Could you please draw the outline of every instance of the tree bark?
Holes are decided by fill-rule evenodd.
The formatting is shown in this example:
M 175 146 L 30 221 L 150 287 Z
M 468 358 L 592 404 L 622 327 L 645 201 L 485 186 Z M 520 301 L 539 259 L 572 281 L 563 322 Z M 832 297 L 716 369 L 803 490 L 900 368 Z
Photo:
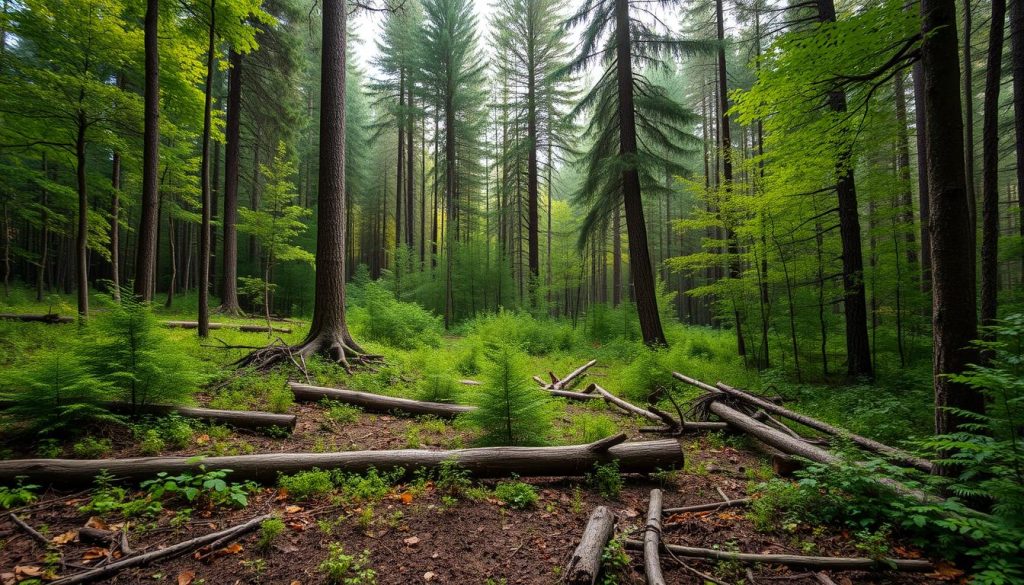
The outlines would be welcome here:
M 228 78 L 228 91 L 225 136 L 225 162 L 223 224 L 221 304 L 217 312 L 229 315 L 237 315 L 242 312 L 238 301 L 237 288 L 237 263 L 238 259 L 237 236 L 238 195 L 240 157 L 240 127 L 242 76 L 242 55 L 231 49 L 229 53 L 230 68 Z
M 930 206 L 929 228 L 931 237 L 933 305 L 933 364 L 935 403 L 935 427 L 937 435 L 956 431 L 965 420 L 950 411 L 948 407 L 980 413 L 985 411 L 981 392 L 949 378 L 966 370 L 969 364 L 977 362 L 978 354 L 971 344 L 977 337 L 976 289 L 972 257 L 972 226 L 970 222 L 964 162 L 964 138 L 959 94 L 955 5 L 953 0 L 921 0 L 923 42 L 921 51 L 924 79 L 924 100 Z
M 1024 239 L 1024 5 L 1021 0 L 1011 0 L 1009 7 L 1010 15 L 1010 50 L 1013 86 L 1013 100 L 1015 143 L 1015 156 L 1016 166 L 1015 171 L 1017 200 L 1019 210 L 1018 227 L 1023 241 Z M 1020 269 L 1021 279 L 1024 284 L 1024 255 L 1022 255 Z
M 208 43 L 206 69 L 204 116 L 201 161 L 201 211 L 200 240 L 198 264 L 199 271 L 198 286 L 198 336 L 204 339 L 209 336 L 209 285 L 210 269 L 212 196 L 211 191 L 210 164 L 211 152 L 212 94 L 215 54 L 216 26 L 216 0 L 210 0 L 210 18 L 208 32 Z
M 593 510 L 585 527 L 579 544 L 573 553 L 565 570 L 566 582 L 570 585 L 594 585 L 601 569 L 601 561 L 604 549 L 613 534 L 615 522 L 615 517 L 606 506 L 598 506 Z
M 102 407 L 113 413 L 137 416 L 142 415 L 164 416 L 172 414 L 187 418 L 203 420 L 214 423 L 223 424 L 242 429 L 257 430 L 275 426 L 287 429 L 293 429 L 297 421 L 296 415 L 274 413 L 259 411 L 227 410 L 155 404 L 133 404 L 126 402 L 105 402 Z M 13 402 L 9 400 L 0 400 L 0 409 L 9 408 Z
M 286 333 L 291 333 L 293 329 L 285 327 L 274 327 L 267 325 L 259 325 L 211 322 L 207 324 L 209 329 L 235 329 L 245 332 L 261 332 Z M 173 321 L 163 321 L 160 323 L 166 327 L 188 329 L 197 329 L 200 324 L 196 321 Z
M 919 211 L 920 233 L 920 251 L 921 269 L 920 290 L 927 295 L 931 293 L 931 241 L 929 228 L 930 208 L 930 199 L 928 183 L 928 176 L 926 126 L 926 119 L 924 107 L 924 75 L 922 62 L 918 60 L 913 64 L 912 73 L 915 108 L 915 130 Z M 1024 137 L 1024 127 L 1020 135 Z
M 79 318 L 87 318 L 89 311 L 88 255 L 88 216 L 89 208 L 86 166 L 86 134 L 87 124 L 84 111 L 78 110 L 78 126 L 75 144 L 77 188 L 78 194 L 78 219 L 76 248 L 77 254 L 76 271 L 78 310 Z
M 618 110 L 620 129 L 620 155 L 626 166 L 622 173 L 623 185 L 623 195 L 632 278 L 639 322 L 644 343 L 650 346 L 663 346 L 667 345 L 658 309 L 654 278 L 648 245 L 641 190 L 636 158 L 638 154 L 633 90 L 634 90 L 629 18 L 629 0 L 615 0 L 616 39 L 618 102 Z
M 650 494 L 643 541 L 644 565 L 647 585 L 666 585 L 661 569 L 659 549 L 661 530 L 662 500 L 662 492 L 658 489 L 653 489 Z
M 157 457 L 87 460 L 55 459 L 28 459 L 0 461 L 0 483 L 13 484 L 17 476 L 26 476 L 23 480 L 58 485 L 91 485 L 96 474 L 104 469 L 117 478 L 132 481 L 148 479 L 163 471 L 173 474 L 198 471 L 201 466 L 207 470 L 232 469 L 230 479 L 234 481 L 251 480 L 275 482 L 279 473 L 290 474 L 315 468 L 339 470 L 361 474 L 372 468 L 386 472 L 400 467 L 408 472 L 421 468 L 432 470 L 451 460 L 477 477 L 540 476 L 581 476 L 591 472 L 595 463 L 617 461 L 622 473 L 648 473 L 660 469 L 682 468 L 683 454 L 677 441 L 671 440 L 624 443 L 608 447 L 607 442 L 584 445 L 549 447 L 500 447 L 451 450 L 379 450 L 326 453 L 276 453 L 218 457 Z
M 883 559 L 803 556 L 780 554 L 763 554 L 741 553 L 729 551 L 665 544 L 661 546 L 679 557 L 733 562 L 782 565 L 792 567 L 804 567 L 837 570 L 855 570 L 859 571 L 882 570 L 892 570 L 922 572 L 931 571 L 934 567 L 930 561 L 924 560 Z M 644 541 L 628 540 L 624 543 L 628 549 L 641 550 L 645 547 Z
M 136 247 L 136 263 L 134 293 L 144 301 L 151 301 L 154 293 L 153 286 L 157 250 L 159 182 L 159 143 L 160 139 L 159 118 L 159 61 L 158 34 L 159 0 L 147 0 L 144 25 L 145 69 L 144 107 L 143 167 L 141 215 Z
M 998 307 L 999 269 L 998 265 L 999 219 L 999 101 L 1005 21 L 1006 0 L 992 0 L 988 55 L 987 60 L 984 105 L 983 135 L 982 220 L 980 320 L 981 326 L 993 326 L 996 322 Z M 984 333 L 985 339 L 993 339 L 995 335 Z

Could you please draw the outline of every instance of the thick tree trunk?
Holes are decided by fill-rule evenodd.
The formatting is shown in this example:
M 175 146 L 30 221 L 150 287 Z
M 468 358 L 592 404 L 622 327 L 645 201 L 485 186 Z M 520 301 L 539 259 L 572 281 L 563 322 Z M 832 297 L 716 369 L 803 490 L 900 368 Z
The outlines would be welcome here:
M 1015 156 L 1016 166 L 1015 171 L 1017 202 L 1019 210 L 1018 226 L 1020 235 L 1024 240 L 1024 3 L 1020 0 L 1010 0 L 1010 50 L 1013 85 L 1013 99 L 1015 142 Z M 1024 284 L 1024 255 L 1021 255 L 1020 275 L 1022 284 Z
M 451 460 L 477 477 L 540 476 L 581 476 L 592 472 L 595 463 L 617 461 L 622 473 L 649 473 L 659 469 L 682 468 L 684 458 L 676 439 L 618 444 L 609 447 L 607 441 L 586 445 L 547 447 L 501 447 L 452 450 L 380 450 L 327 453 L 278 453 L 217 457 L 159 457 L 88 460 L 53 459 L 29 459 L 0 461 L 0 482 L 11 485 L 19 475 L 26 481 L 59 485 L 91 485 L 96 475 L 104 469 L 118 479 L 134 481 L 149 479 L 161 471 L 172 475 L 200 470 L 232 469 L 229 479 L 234 481 L 251 480 L 274 483 L 280 473 L 290 474 L 315 468 L 363 473 L 372 468 L 385 472 L 400 468 L 409 472 L 422 468 L 434 470 Z
M 453 418 L 476 409 L 472 406 L 468 406 L 412 400 L 344 389 L 321 387 L 295 383 L 289 383 L 290 387 L 297 401 L 316 402 L 326 399 L 353 405 L 375 412 L 392 412 L 397 411 L 415 415 L 432 415 L 441 418 Z
M 634 99 L 628 0 L 615 0 L 618 106 L 620 130 L 620 155 L 629 165 L 623 172 L 623 195 L 630 259 L 630 265 L 640 327 L 644 343 L 650 346 L 662 346 L 667 345 L 658 309 L 654 277 L 649 251 L 639 176 L 636 168 L 637 144 Z
M 52 324 L 63 324 L 75 322 L 72 317 L 62 317 L 56 314 L 30 314 L 8 313 L 0 313 L 0 320 L 14 320 L 26 322 L 40 322 Z
M 598 506 L 593 510 L 585 527 L 579 544 L 571 557 L 564 573 L 567 585 L 594 585 L 601 569 L 601 562 L 604 549 L 614 532 L 615 518 L 614 514 L 605 506 Z
M 258 430 L 276 426 L 289 430 L 294 428 L 297 421 L 297 415 L 269 413 L 271 412 L 212 409 L 154 404 L 133 404 L 125 402 L 108 402 L 103 404 L 103 408 L 113 413 L 137 416 L 142 415 L 165 416 L 172 414 L 187 418 L 203 420 L 208 422 L 226 425 L 241 429 Z M 0 400 L 0 409 L 9 408 L 13 402 L 9 400 Z
M 211 217 L 212 203 L 210 170 L 212 107 L 212 91 L 214 71 L 216 28 L 216 0 L 210 0 L 210 19 L 208 33 L 208 45 L 206 71 L 204 115 L 201 161 L 201 211 L 200 240 L 198 264 L 199 275 L 198 282 L 198 336 L 206 339 L 209 335 L 209 290 L 211 235 Z
M 525 51 L 527 84 L 526 107 L 527 125 L 527 210 L 529 289 L 531 306 L 537 306 L 536 290 L 539 282 L 540 261 L 539 256 L 539 185 L 538 152 L 537 95 L 536 35 L 533 26 L 535 10 L 527 8 L 527 34 Z
M 924 79 L 925 136 L 927 141 L 933 293 L 933 362 L 936 434 L 955 432 L 965 420 L 948 409 L 950 407 L 980 413 L 985 411 L 982 394 L 963 383 L 956 382 L 949 377 L 964 372 L 970 363 L 977 363 L 978 353 L 970 344 L 977 338 L 976 288 L 972 257 L 972 227 L 969 215 L 964 158 L 964 138 L 959 94 L 955 5 L 953 0 L 922 0 L 920 6 L 924 39 L 921 51 Z
M 238 260 L 237 235 L 238 196 L 240 157 L 240 127 L 242 76 L 242 56 L 232 49 L 229 53 L 228 91 L 225 136 L 225 161 L 223 227 L 223 241 L 222 248 L 223 262 L 221 276 L 221 304 L 217 311 L 229 315 L 237 315 L 242 312 L 238 302 L 237 287 L 237 264 Z
M 157 248 L 157 236 L 159 228 L 158 206 L 159 192 L 159 143 L 160 139 L 159 118 L 159 63 L 158 36 L 159 0 L 147 0 L 144 25 L 145 67 L 144 112 L 143 165 L 141 216 L 137 239 L 134 290 L 135 295 L 146 301 L 152 300 Z
M 985 86 L 983 132 L 983 166 L 982 189 L 983 204 L 982 215 L 980 322 L 981 326 L 991 326 L 995 324 L 998 308 L 999 269 L 998 265 L 999 215 L 999 102 L 1005 22 L 1006 0 L 991 0 L 991 17 Z M 994 338 L 992 334 L 985 334 L 985 338 Z

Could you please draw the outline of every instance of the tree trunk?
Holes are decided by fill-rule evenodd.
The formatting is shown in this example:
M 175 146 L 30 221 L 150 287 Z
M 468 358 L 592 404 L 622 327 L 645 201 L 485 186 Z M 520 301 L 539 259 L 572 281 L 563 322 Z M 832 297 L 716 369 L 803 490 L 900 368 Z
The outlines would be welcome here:
M 594 585 L 601 569 L 601 564 L 604 549 L 614 532 L 615 518 L 614 514 L 605 506 L 598 506 L 593 510 L 585 527 L 579 544 L 570 559 L 565 571 L 567 585 Z
M 223 226 L 221 303 L 218 312 L 233 316 L 241 313 L 237 292 L 237 264 L 238 260 L 237 227 L 239 171 L 240 163 L 240 127 L 242 76 L 242 56 L 232 49 L 229 53 L 230 70 L 228 77 L 228 88 L 225 139 L 225 161 Z
M 1024 241 L 1024 5 L 1021 0 L 1011 0 L 1009 8 L 1010 12 L 1010 49 L 1013 84 L 1013 99 L 1015 142 L 1015 156 L 1016 166 L 1015 170 L 1017 202 L 1019 210 L 1018 226 L 1020 235 Z M 1024 284 L 1024 255 L 1021 255 L 1020 275 L 1022 284 Z
M 896 162 L 900 196 L 899 201 L 900 211 L 899 220 L 903 225 L 906 246 L 905 255 L 907 263 L 913 268 L 918 260 L 914 230 L 914 220 L 912 190 L 910 171 L 910 161 L 906 95 L 905 84 L 905 74 L 901 72 L 894 79 L 895 110 L 897 123 L 897 157 Z
M 915 116 L 917 175 L 920 230 L 920 251 L 921 269 L 920 290 L 927 295 L 931 293 L 931 241 L 929 227 L 930 209 L 929 211 L 930 199 L 928 187 L 926 121 L 924 106 L 924 75 L 922 62 L 918 60 L 913 64 L 912 73 L 915 108 Z M 1022 127 L 1021 136 L 1024 145 L 1024 127 Z M 1024 102 L 1020 107 L 1024 112 Z
M 153 297 L 159 221 L 158 212 L 159 184 L 159 144 L 160 140 L 159 117 L 159 60 L 158 37 L 159 0 L 146 0 L 146 9 L 144 23 L 145 67 L 144 112 L 143 166 L 141 216 L 137 239 L 134 293 L 144 301 L 151 301 Z
M 634 101 L 628 0 L 615 0 L 618 103 L 618 111 L 620 127 L 620 157 L 629 160 L 628 166 L 623 170 L 623 195 L 630 259 L 630 265 L 640 327 L 644 343 L 650 346 L 662 346 L 667 345 L 658 310 L 654 278 L 649 252 L 639 176 L 636 168 L 637 144 Z
M 414 185 L 415 180 L 414 167 L 414 143 L 415 129 L 413 111 L 413 85 L 410 71 L 407 78 L 406 145 L 406 159 L 405 214 L 406 219 L 405 226 L 405 245 L 407 249 L 409 262 L 408 266 L 412 266 L 412 256 L 414 249 L 414 196 L 415 192 Z
M 662 491 L 654 488 L 650 493 L 648 510 L 643 539 L 643 552 L 646 581 L 648 585 L 665 585 L 665 581 L 662 573 L 659 554 L 661 529 L 662 501 Z
M 321 387 L 295 383 L 289 383 L 290 387 L 297 401 L 316 402 L 327 399 L 357 406 L 367 410 L 379 412 L 389 412 L 398 411 L 416 415 L 432 415 L 441 418 L 453 418 L 459 415 L 475 410 L 474 406 L 468 406 L 412 400 L 344 389 Z
M 210 169 L 211 147 L 210 140 L 212 117 L 212 92 L 214 69 L 216 30 L 216 0 L 210 0 L 210 20 L 208 32 L 208 47 L 206 69 L 205 98 L 201 161 L 201 211 L 200 240 L 198 264 L 199 275 L 198 282 L 198 337 L 203 338 L 209 337 L 209 291 L 211 236 L 211 217 L 212 203 Z
M 581 476 L 591 472 L 596 463 L 617 461 L 622 473 L 649 473 L 659 469 L 682 468 L 684 457 L 677 440 L 622 443 L 610 447 L 600 442 L 588 445 L 545 447 L 500 447 L 451 450 L 378 450 L 329 453 L 277 453 L 216 457 L 154 457 L 88 460 L 52 459 L 27 459 L 0 461 L 0 483 L 13 484 L 19 475 L 26 481 L 59 485 L 91 485 L 99 472 L 104 469 L 119 479 L 137 481 L 154 478 L 159 471 L 174 474 L 198 471 L 201 467 L 207 470 L 231 469 L 231 481 L 254 480 L 274 483 L 280 473 L 290 474 L 315 468 L 332 469 L 353 473 L 364 473 L 371 468 L 384 472 L 400 468 L 409 471 L 424 468 L 429 470 L 438 469 L 448 461 L 453 461 L 477 477 Z
M 537 11 L 529 5 L 526 9 L 527 33 L 525 41 L 526 76 L 527 156 L 527 209 L 529 288 L 529 305 L 535 307 L 538 302 L 536 291 L 539 281 L 540 270 L 539 249 L 539 186 L 538 153 L 537 96 L 536 32 L 534 28 L 534 18 Z
M 935 427 L 937 435 L 955 432 L 966 420 L 950 411 L 948 407 L 980 413 L 985 409 L 981 393 L 965 384 L 953 381 L 949 376 L 964 372 L 969 364 L 977 362 L 978 352 L 970 345 L 977 337 L 976 293 L 972 256 L 972 227 L 969 216 L 964 159 L 962 116 L 959 96 L 955 5 L 953 0 L 921 0 L 923 42 L 921 51 L 924 77 L 924 100 L 930 206 L 933 300 L 933 364 L 935 403 Z
M 991 0 L 991 17 L 985 86 L 983 132 L 983 162 L 982 194 L 983 200 L 982 219 L 980 323 L 983 327 L 995 325 L 998 307 L 999 269 L 998 265 L 999 217 L 999 101 L 1005 21 L 1006 0 Z M 985 339 L 995 339 L 991 333 L 984 333 Z
M 974 103 L 973 72 L 973 9 L 972 0 L 962 0 L 963 14 L 962 24 L 964 37 L 962 56 L 962 80 L 964 149 L 963 153 L 966 191 L 969 219 L 971 227 L 971 248 L 970 261 L 973 266 L 976 260 L 976 233 L 977 227 L 975 181 Z
M 87 124 L 84 111 L 79 110 L 77 122 L 78 126 L 75 144 L 77 188 L 78 194 L 78 221 L 76 251 L 77 260 L 76 268 L 78 311 L 80 318 L 88 318 L 89 306 L 88 257 L 88 216 L 89 208 L 86 165 L 86 134 Z
M 847 374 L 852 377 L 862 376 L 873 377 L 873 371 L 867 327 L 866 295 L 863 277 L 863 263 L 859 214 L 853 168 L 852 154 L 847 145 L 840 145 L 836 168 L 837 180 L 836 188 L 838 200 L 842 254 L 847 361 Z M 833 0 L 818 0 L 819 22 L 836 22 L 836 14 Z M 845 113 L 847 109 L 846 95 L 841 91 L 833 91 L 828 96 L 829 107 L 835 112 Z

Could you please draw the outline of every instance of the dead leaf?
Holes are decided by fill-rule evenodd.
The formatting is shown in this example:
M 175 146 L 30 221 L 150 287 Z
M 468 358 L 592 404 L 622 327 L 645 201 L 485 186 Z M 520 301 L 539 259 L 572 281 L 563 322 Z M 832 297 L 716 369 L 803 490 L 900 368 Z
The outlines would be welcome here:
M 200 445 L 204 445 L 210 442 L 210 436 L 207 434 L 201 434 L 203 435 L 199 435 L 196 439 L 196 443 Z
M 287 489 L 282 488 L 278 490 L 276 497 L 276 501 L 282 501 L 287 499 L 288 497 L 288 493 Z
M 66 544 L 70 542 L 76 538 L 78 534 L 78 530 L 71 530 L 55 536 L 51 539 L 53 543 L 60 545 Z
M 96 516 L 91 516 L 87 521 L 85 525 L 87 527 L 102 530 L 109 530 L 107 523 L 100 517 Z
M 195 577 L 195 572 L 185 570 L 187 571 L 181 571 L 177 576 L 177 585 L 190 585 L 194 581 Z
M 936 564 L 936 570 L 932 573 L 926 574 L 926 576 L 932 577 L 941 580 L 951 581 L 956 579 L 964 574 L 963 570 L 958 569 L 950 563 L 946 562 L 940 562 Z
M 0 574 L 0 585 L 15 585 L 17 581 L 17 578 L 14 573 L 8 572 Z
M 415 546 L 420 542 L 419 538 L 415 536 L 411 536 L 411 537 L 406 538 L 402 541 L 408 546 L 411 547 Z
M 303 507 L 296 505 L 290 505 L 285 507 L 285 512 L 291 514 L 296 513 L 302 511 Z
M 412 503 L 413 499 L 413 494 L 410 492 L 403 492 L 400 497 L 403 504 L 408 504 Z
M 292 580 L 294 581 L 291 581 L 290 585 L 301 585 L 301 582 L 297 580 Z
M 290 529 L 297 532 L 303 532 L 306 528 L 306 524 L 299 522 L 289 522 L 287 525 Z
M 40 577 L 46 572 L 41 567 L 35 566 L 15 566 L 14 570 L 16 577 Z
M 108 549 L 97 547 L 91 547 L 83 552 L 81 559 L 85 562 L 91 561 L 107 557 L 111 553 Z
M 226 554 L 237 554 L 243 551 L 244 547 L 238 543 L 234 543 L 224 548 L 220 551 Z

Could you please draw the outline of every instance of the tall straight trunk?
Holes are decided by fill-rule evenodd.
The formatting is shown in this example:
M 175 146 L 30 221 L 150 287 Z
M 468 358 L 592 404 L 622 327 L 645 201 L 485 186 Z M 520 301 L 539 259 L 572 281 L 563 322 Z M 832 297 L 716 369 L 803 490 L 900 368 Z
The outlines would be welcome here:
M 547 302 L 550 304 L 552 300 L 552 292 L 551 290 L 553 282 L 552 277 L 553 272 L 552 267 L 552 187 L 553 189 L 552 176 L 553 163 L 552 156 L 552 147 L 553 137 L 549 128 L 548 142 L 547 146 L 546 191 L 547 200 L 546 249 L 547 254 L 546 259 L 546 275 L 545 282 L 547 289 Z M 549 120 L 548 124 L 550 126 L 553 113 L 549 102 Z
M 78 220 L 76 250 L 77 254 L 76 272 L 77 288 L 78 312 L 81 318 L 87 317 L 89 312 L 88 281 L 88 216 L 89 208 L 86 167 L 86 137 L 87 123 L 84 111 L 79 109 L 77 120 L 77 132 L 75 144 L 76 160 L 76 169 L 78 200 Z M 80 92 L 80 104 L 82 98 Z
M 219 202 L 221 170 L 221 143 L 215 139 L 212 144 L 213 153 L 212 164 L 211 205 L 211 222 L 216 223 Z M 217 244 L 218 241 L 215 228 L 211 227 L 210 272 L 211 293 L 216 294 L 219 292 L 219 281 L 216 270 Z
M 144 22 L 145 81 L 144 92 L 144 124 L 141 216 L 137 239 L 134 290 L 135 295 L 146 301 L 152 300 L 159 224 L 158 209 L 159 187 L 159 144 L 160 140 L 159 119 L 159 63 L 158 34 L 159 0 L 147 0 Z
M 41 243 L 40 248 L 41 248 L 39 264 L 36 281 L 36 301 L 42 301 L 48 263 L 49 238 L 50 240 L 49 228 L 48 189 L 44 186 L 42 190 L 41 220 L 42 226 L 40 237 Z M 42 152 L 42 169 L 44 179 L 51 180 L 49 165 L 46 151 Z
M 931 238 L 929 229 L 930 201 L 928 181 L 927 164 L 926 118 L 924 106 L 924 75 L 922 62 L 918 59 L 913 66 L 912 75 L 915 105 L 915 120 L 918 197 L 919 205 L 920 237 L 921 241 L 920 250 L 921 269 L 920 278 L 920 290 L 926 294 L 931 292 Z M 1024 129 L 1022 129 L 1021 137 L 1024 137 Z M 1024 111 L 1024 102 L 1021 107 Z
M 415 131 L 414 118 L 412 114 L 413 106 L 413 85 L 410 78 L 407 82 L 407 103 L 406 122 L 407 126 L 406 137 L 406 161 L 405 210 L 405 244 L 411 258 L 414 248 L 414 197 L 415 193 L 414 184 L 415 177 L 414 170 L 414 141 Z
M 455 239 L 458 235 L 457 223 L 453 229 L 455 210 L 456 171 L 455 166 L 456 148 L 454 98 L 453 94 L 454 88 L 453 72 L 449 69 L 446 87 L 444 108 L 445 142 L 445 169 L 446 173 L 445 190 L 447 235 L 446 233 L 445 300 L 444 323 L 446 330 L 451 326 L 454 318 L 453 278 L 453 260 Z
M 999 281 L 998 266 L 999 214 L 999 99 L 1005 22 L 1006 0 L 992 0 L 990 29 L 986 73 L 982 146 L 983 150 L 983 179 L 982 183 L 983 215 L 981 254 L 981 290 L 980 317 L 982 326 L 994 326 L 997 315 L 997 296 Z M 986 338 L 992 337 L 986 333 Z
M 210 175 L 212 106 L 212 92 L 214 71 L 216 28 L 216 0 L 210 0 L 210 19 L 208 33 L 208 47 L 206 69 L 204 120 L 202 140 L 201 169 L 201 210 L 200 241 L 198 259 L 198 336 L 206 339 L 209 335 L 209 291 L 211 236 L 211 179 Z
M 420 271 L 425 270 L 425 259 L 427 234 L 426 231 L 426 154 L 427 150 L 426 145 L 426 109 L 424 103 L 424 112 L 421 118 L 420 163 L 420 245 L 419 249 Z
M 404 206 L 403 199 L 405 160 L 405 70 L 400 68 L 399 77 L 399 103 L 396 121 L 398 127 L 397 138 L 395 209 L 395 248 L 396 254 L 403 241 L 402 211 Z M 396 262 L 395 271 L 397 278 L 400 269 Z
M 716 15 L 717 37 L 719 42 L 718 55 L 718 88 L 720 123 L 721 152 L 723 174 L 722 197 L 726 200 L 731 199 L 733 178 L 731 134 L 728 112 L 727 68 L 725 50 L 723 0 L 716 0 Z M 729 278 L 737 281 L 740 277 L 740 264 L 737 238 L 730 221 L 726 220 L 726 238 L 728 242 L 729 268 Z M 734 298 L 733 303 L 733 312 L 738 355 L 745 358 L 746 351 L 742 328 L 741 316 L 738 305 Z
M 1010 21 L 1010 50 L 1013 85 L 1013 99 L 1016 167 L 1015 172 L 1017 201 L 1019 210 L 1018 226 L 1020 236 L 1024 241 L 1024 0 L 1011 0 L 1009 5 Z M 1020 278 L 1024 286 L 1024 255 L 1021 255 Z
M 167 213 L 167 218 L 168 228 L 167 235 L 169 255 L 169 263 L 171 272 L 167 292 L 165 303 L 165 307 L 171 308 L 177 283 L 177 277 L 178 271 L 177 267 L 178 263 L 175 241 L 176 240 L 175 225 L 173 218 L 173 213 L 169 207 Z
M 867 325 L 866 293 L 863 278 L 863 261 L 857 196 L 852 163 L 852 154 L 847 145 L 840 145 L 836 168 L 837 180 L 836 188 L 838 199 L 843 274 L 847 361 L 847 374 L 852 377 L 861 376 L 872 377 L 873 373 Z M 836 14 L 833 0 L 818 0 L 819 22 L 836 22 Z M 828 96 L 829 107 L 835 112 L 843 113 L 847 110 L 846 95 L 841 91 L 833 91 Z
M 969 262 L 972 228 L 968 214 L 967 179 L 965 173 L 962 115 L 958 89 L 958 51 L 954 0 L 920 0 L 923 40 L 921 51 L 924 77 L 925 132 L 927 143 L 930 204 L 930 228 L 932 254 L 933 326 L 933 374 L 935 398 L 935 429 L 937 434 L 954 433 L 966 420 L 948 407 L 980 413 L 984 411 L 984 399 L 980 392 L 949 377 L 963 372 L 979 358 L 971 343 L 977 336 L 976 292 L 973 265 Z
M 526 73 L 527 91 L 526 100 L 527 134 L 527 226 L 530 305 L 537 305 L 536 290 L 539 283 L 540 270 L 539 259 L 539 194 L 537 96 L 536 32 L 534 28 L 534 19 L 537 12 L 533 6 L 534 2 L 530 0 L 526 9 L 527 15 L 527 31 L 525 42 Z
M 906 244 L 905 255 L 907 263 L 913 268 L 917 263 L 917 252 L 915 246 L 914 220 L 910 164 L 906 95 L 903 72 L 894 77 L 894 89 L 897 138 L 896 168 L 899 181 L 899 197 L 900 219 L 905 227 L 904 240 Z
M 667 345 L 658 310 L 654 278 L 649 252 L 639 176 L 637 168 L 627 167 L 623 172 L 623 195 L 630 259 L 630 267 L 640 326 L 643 339 L 648 346 L 658 346 Z M 637 143 L 632 71 L 628 0 L 615 0 L 616 38 L 616 60 L 618 95 L 618 112 L 620 131 L 620 156 L 632 161 L 637 156 Z
M 433 177 L 432 209 L 431 230 L 431 268 L 437 267 L 438 245 L 439 239 L 438 228 L 438 198 L 439 176 L 439 150 L 440 146 L 439 121 L 439 115 L 435 111 L 434 122 L 434 133 L 433 140 L 434 144 Z
M 114 151 L 112 158 L 111 186 L 110 229 L 110 244 L 109 248 L 111 269 L 111 293 L 115 301 L 120 302 L 120 278 L 119 273 L 120 259 L 120 227 L 119 223 L 120 211 L 120 196 L 122 172 L 121 165 L 121 152 Z
M 976 232 L 977 228 L 975 180 L 974 102 L 972 41 L 973 33 L 973 11 L 972 0 L 962 0 L 963 14 L 962 23 L 964 35 L 962 56 L 963 60 L 961 73 L 962 77 L 963 112 L 964 120 L 964 152 L 966 183 L 966 195 L 968 199 L 968 212 L 972 228 L 971 239 L 971 264 L 976 262 Z
M 612 252 L 613 256 L 612 261 L 613 265 L 612 288 L 612 303 L 613 307 L 618 307 L 621 303 L 622 280 L 621 237 L 621 205 L 616 205 L 613 214 L 612 244 L 613 248 Z
M 241 312 L 237 291 L 237 274 L 238 252 L 237 233 L 238 195 L 240 160 L 240 127 L 242 76 L 242 55 L 231 48 L 229 55 L 228 91 L 225 136 L 224 204 L 222 221 L 223 227 L 221 286 L 221 304 L 217 312 L 235 316 Z

